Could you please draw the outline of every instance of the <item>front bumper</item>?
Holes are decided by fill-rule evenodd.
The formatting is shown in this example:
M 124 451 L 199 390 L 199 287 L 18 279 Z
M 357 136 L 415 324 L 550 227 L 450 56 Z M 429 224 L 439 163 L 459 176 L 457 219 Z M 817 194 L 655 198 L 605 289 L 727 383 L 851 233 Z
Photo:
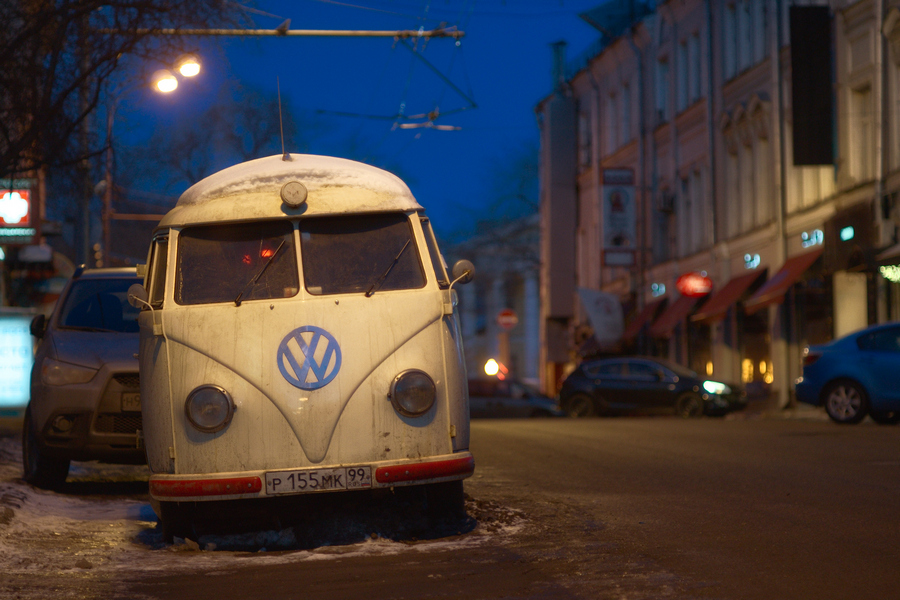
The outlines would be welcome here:
M 262 470 L 208 474 L 151 474 L 149 485 L 150 496 L 157 501 L 194 501 L 244 499 L 274 497 L 266 491 L 265 473 L 279 471 L 287 473 L 292 471 L 280 469 L 271 471 Z M 370 466 L 372 470 L 372 486 L 365 489 L 389 488 L 395 486 L 417 485 L 465 479 L 474 473 L 474 458 L 469 451 L 452 454 L 432 457 L 422 460 L 402 460 L 384 461 L 355 465 L 323 465 L 310 468 L 355 467 Z M 350 490 L 330 490 L 336 492 Z M 328 493 L 324 492 L 304 492 L 309 493 Z

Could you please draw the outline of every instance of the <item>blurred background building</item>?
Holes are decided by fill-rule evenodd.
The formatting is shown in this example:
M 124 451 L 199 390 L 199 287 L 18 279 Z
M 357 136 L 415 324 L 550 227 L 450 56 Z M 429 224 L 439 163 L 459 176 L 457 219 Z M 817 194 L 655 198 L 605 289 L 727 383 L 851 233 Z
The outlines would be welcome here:
M 900 178 L 900 2 L 870 0 L 792 3 L 783 0 L 679 1 L 649 3 L 621 0 L 582 15 L 602 36 L 596 48 L 568 63 L 559 44 L 553 92 L 536 106 L 541 132 L 541 373 L 544 390 L 553 394 L 562 374 L 573 365 L 588 320 L 575 292 L 580 286 L 618 295 L 626 314 L 622 350 L 665 356 L 716 378 L 745 382 L 751 394 L 772 395 L 782 407 L 789 403 L 792 384 L 801 371 L 801 353 L 806 344 L 821 343 L 867 325 L 900 317 L 897 225 Z

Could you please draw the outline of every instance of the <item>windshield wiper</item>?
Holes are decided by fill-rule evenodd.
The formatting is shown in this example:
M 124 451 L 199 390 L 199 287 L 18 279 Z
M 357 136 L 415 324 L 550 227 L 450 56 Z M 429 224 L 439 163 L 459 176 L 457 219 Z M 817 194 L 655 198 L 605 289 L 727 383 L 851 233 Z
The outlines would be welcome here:
M 234 300 L 236 306 L 240 306 L 242 297 L 248 288 L 252 289 L 252 286 L 256 283 L 276 257 L 278 253 L 285 244 L 286 240 L 284 238 L 279 245 L 259 271 L 243 288 Z
M 411 238 L 408 238 L 403 247 L 384 272 L 369 288 L 365 293 L 365 297 L 371 297 L 383 283 L 392 270 L 397 264 L 411 242 Z

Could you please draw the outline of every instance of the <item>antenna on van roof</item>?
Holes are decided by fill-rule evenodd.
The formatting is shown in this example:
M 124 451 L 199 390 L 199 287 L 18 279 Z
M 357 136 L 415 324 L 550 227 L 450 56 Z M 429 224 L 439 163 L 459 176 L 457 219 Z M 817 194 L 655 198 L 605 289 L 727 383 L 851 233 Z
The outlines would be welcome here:
M 278 95 L 279 118 L 281 141 L 282 151 L 283 155 L 282 160 L 286 162 L 292 161 L 292 157 L 285 150 L 282 111 L 280 89 L 280 78 L 276 76 L 277 89 Z

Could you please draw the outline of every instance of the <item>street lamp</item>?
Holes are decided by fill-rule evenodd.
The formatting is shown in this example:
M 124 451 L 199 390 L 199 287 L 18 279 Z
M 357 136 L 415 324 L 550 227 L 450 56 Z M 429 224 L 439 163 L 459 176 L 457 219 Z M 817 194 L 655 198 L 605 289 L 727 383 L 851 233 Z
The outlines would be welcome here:
M 103 183 L 103 199 L 104 205 L 102 215 L 103 239 L 103 249 L 107 262 L 111 262 L 111 229 L 113 185 L 112 177 L 113 165 L 112 135 L 115 117 L 119 103 L 126 95 L 141 87 L 141 84 L 124 89 L 116 95 L 109 105 L 107 117 L 107 130 L 105 168 L 105 177 Z M 156 70 L 152 77 L 152 90 L 163 93 L 169 93 L 178 88 L 178 80 L 174 73 L 166 69 Z M 174 64 L 175 68 L 183 77 L 192 77 L 199 74 L 201 67 L 197 56 L 193 54 L 185 54 Z M 96 266 L 103 267 L 102 259 L 97 261 Z

